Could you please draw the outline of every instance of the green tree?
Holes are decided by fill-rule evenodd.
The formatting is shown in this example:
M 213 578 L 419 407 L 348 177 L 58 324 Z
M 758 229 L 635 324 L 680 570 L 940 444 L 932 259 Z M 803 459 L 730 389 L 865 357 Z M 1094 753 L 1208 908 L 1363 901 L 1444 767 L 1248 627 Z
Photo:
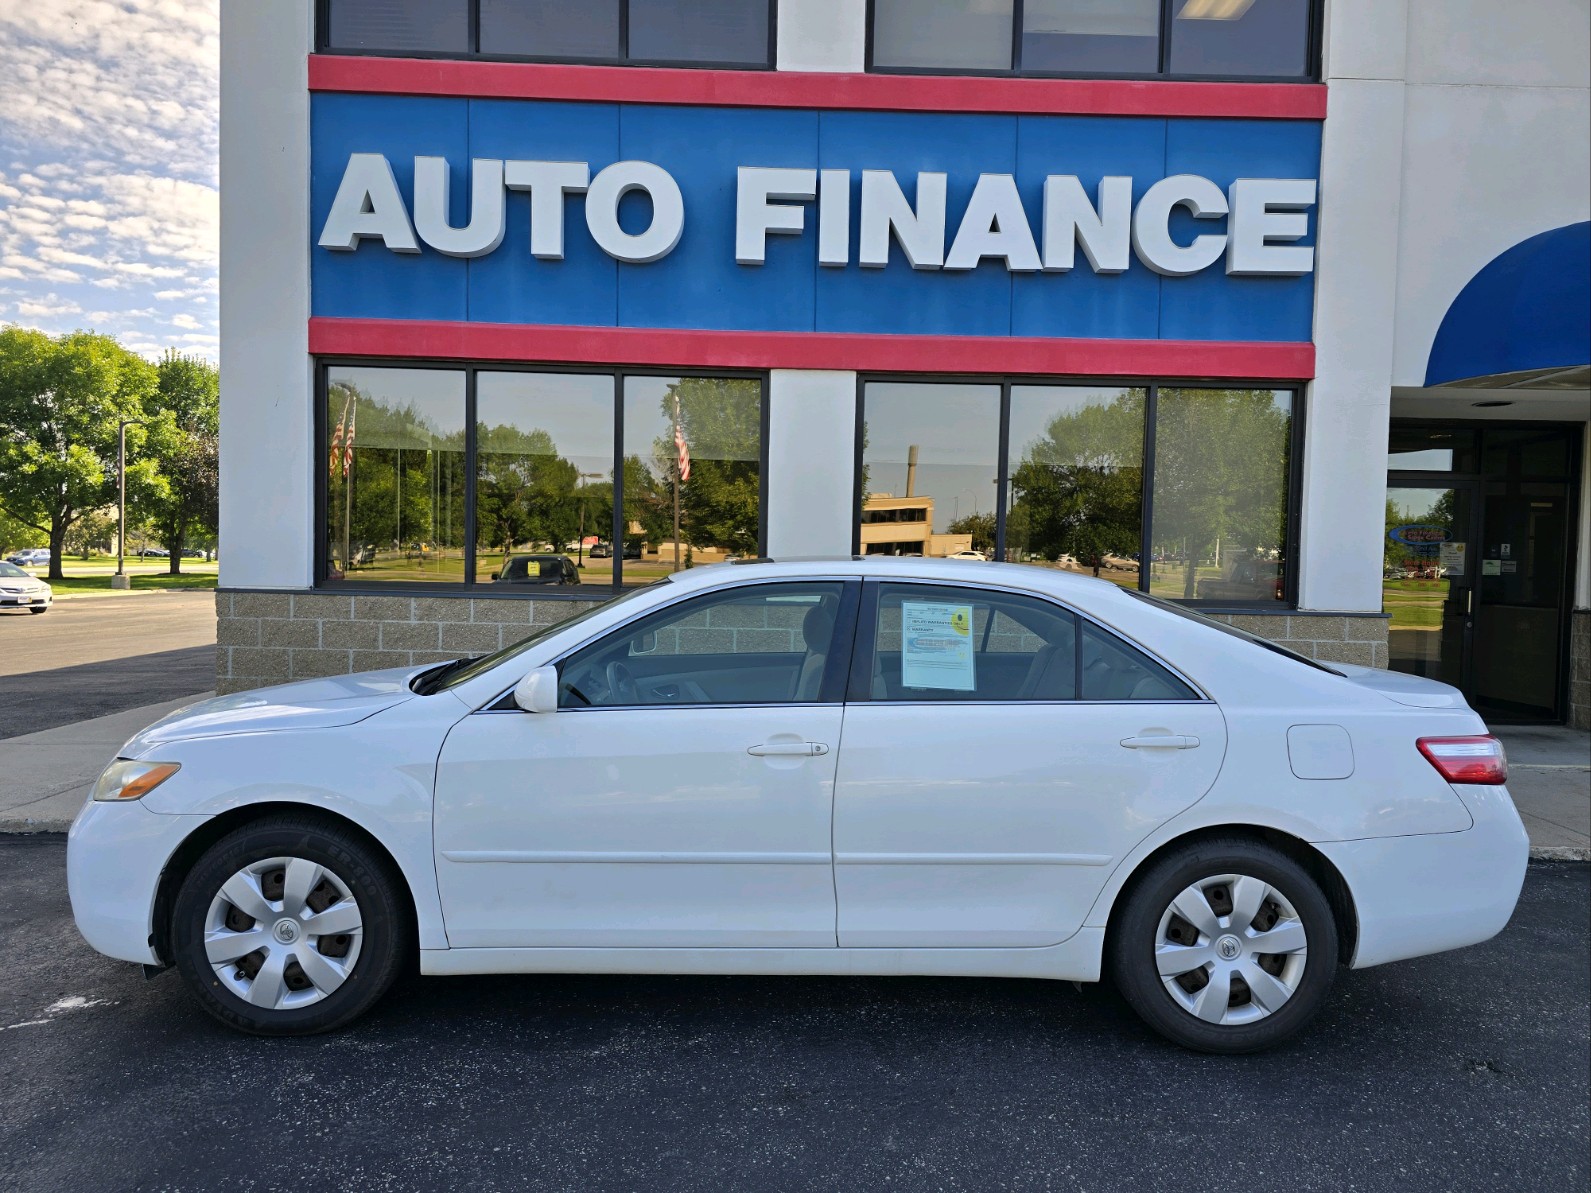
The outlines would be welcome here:
M 65 549 L 85 560 L 97 549 L 102 549 L 114 541 L 116 533 L 116 523 L 114 517 L 102 511 L 90 511 L 81 516 L 66 534 Z
M 148 418 L 146 455 L 156 463 L 157 475 L 137 492 L 136 506 L 139 516 L 148 521 L 158 542 L 169 552 L 169 574 L 180 574 L 183 550 L 194 537 L 215 534 L 218 515 L 218 443 L 219 423 L 217 370 L 205 360 L 168 351 L 157 367 L 156 391 L 146 404 Z
M 1197 597 L 1198 561 L 1222 551 L 1266 553 L 1279 549 L 1285 541 L 1286 499 L 1290 446 L 1290 409 L 1269 390 L 1161 389 L 1158 398 L 1154 498 L 1155 544 L 1179 549 L 1186 543 L 1185 598 Z
M 983 551 L 993 551 L 996 539 L 996 517 L 994 512 L 965 515 L 949 524 L 948 532 L 952 534 L 966 534 L 971 536 L 971 545 L 973 549 Z
M 118 421 L 142 418 L 156 387 L 156 369 L 106 336 L 80 331 L 56 337 L 13 326 L 0 329 L 0 509 L 20 523 L 47 533 L 52 554 L 48 578 L 61 580 L 66 534 L 84 514 L 114 501 Z M 143 458 L 129 465 L 129 489 L 155 483 L 155 462 Z M 142 427 L 128 427 L 129 459 L 136 457 L 145 437 Z
M 1141 537 L 1142 447 L 1145 410 L 1145 391 L 1135 389 L 1108 403 L 1093 403 L 1053 418 L 1043 435 L 1028 445 L 1012 475 L 1013 501 L 1007 528 L 1007 545 L 1051 562 L 1068 553 L 1100 574 L 1106 554 L 1126 554 L 1138 549 Z
M 690 479 L 680 486 L 681 539 L 690 546 L 714 548 L 741 555 L 754 555 L 758 549 L 761 413 L 760 386 L 741 378 L 686 378 L 671 386 L 661 402 L 662 414 L 672 423 L 677 398 L 681 428 L 691 453 Z M 662 496 L 670 503 L 667 535 L 672 536 L 672 475 L 676 450 L 670 434 L 655 441 L 652 496 Z

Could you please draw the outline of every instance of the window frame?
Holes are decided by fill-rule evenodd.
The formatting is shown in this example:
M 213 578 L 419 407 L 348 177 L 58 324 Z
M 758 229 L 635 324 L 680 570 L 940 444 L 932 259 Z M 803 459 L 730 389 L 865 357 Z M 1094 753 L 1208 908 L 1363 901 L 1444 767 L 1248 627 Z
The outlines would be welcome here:
M 817 575 L 779 578 L 752 578 L 743 582 L 685 593 L 673 600 L 641 612 L 619 624 L 588 637 L 543 665 L 558 668 L 560 683 L 560 702 L 555 713 L 683 709 L 718 709 L 841 706 L 846 702 L 860 623 L 858 610 L 862 602 L 863 580 L 855 575 Z M 642 623 L 666 615 L 695 601 L 758 588 L 806 586 L 829 583 L 840 585 L 836 622 L 817 700 L 808 701 L 771 701 L 610 704 L 565 707 L 561 702 L 563 668 L 577 654 L 596 647 L 611 637 L 634 634 Z M 511 699 L 513 688 L 486 706 L 493 709 L 506 698 Z
M 619 0 L 619 55 L 615 57 L 522 55 L 489 53 L 480 51 L 480 0 L 467 0 L 468 49 L 463 52 L 348 48 L 334 45 L 330 39 L 330 13 L 335 0 L 315 0 L 315 53 L 362 57 L 396 57 L 429 60 L 477 61 L 521 63 L 721 70 L 771 71 L 776 69 L 778 0 L 766 0 L 768 11 L 767 56 L 764 62 L 731 62 L 700 60 L 649 59 L 629 56 L 628 49 L 630 0 Z
M 1304 74 L 1278 76 L 1206 73 L 1172 73 L 1169 69 L 1173 6 L 1181 0 L 1160 0 L 1157 71 L 1151 72 L 1124 73 L 1110 72 L 1060 72 L 1023 69 L 1021 63 L 1025 0 L 1013 0 L 1012 67 L 1005 69 L 976 69 L 945 67 L 908 67 L 878 66 L 875 61 L 875 21 L 877 0 L 866 0 L 864 68 L 865 73 L 917 76 L 1017 77 L 1045 79 L 1241 82 L 1279 84 L 1318 84 L 1321 80 L 1323 13 L 1324 0 L 1307 0 L 1308 9 L 1305 52 L 1306 70 Z
M 1302 503 L 1302 474 L 1307 414 L 1307 384 L 1296 380 L 1102 377 L 1098 376 L 858 373 L 856 382 L 853 472 L 852 553 L 861 556 L 862 475 L 865 464 L 866 388 L 869 383 L 998 385 L 1001 390 L 996 444 L 996 535 L 992 561 L 1006 561 L 1006 529 L 1010 483 L 1010 406 L 1013 387 L 1108 386 L 1145 389 L 1145 419 L 1141 494 L 1140 557 L 1150 546 L 1153 521 L 1153 487 L 1159 390 L 1164 389 L 1256 388 L 1287 391 L 1292 395 L 1287 476 L 1287 497 L 1283 557 L 1287 562 L 1281 600 L 1210 601 L 1167 599 L 1202 612 L 1287 613 L 1297 609 L 1299 589 L 1298 566 Z M 1137 589 L 1148 594 L 1149 575 L 1140 561 Z
M 869 703 L 895 707 L 1034 706 L 1185 704 L 1214 704 L 1209 694 L 1185 672 L 1158 653 L 1083 610 L 1050 595 L 1005 584 L 955 579 L 903 577 L 895 578 L 868 578 L 863 582 L 860 605 L 856 613 L 852 653 L 845 695 L 845 703 Z M 1074 665 L 1076 669 L 1074 697 L 1067 699 L 1022 698 L 1003 700 L 949 697 L 918 700 L 879 699 L 872 696 L 871 679 L 881 590 L 886 585 L 933 589 L 952 588 L 1024 598 L 1051 605 L 1074 618 Z M 1160 666 L 1194 693 L 1193 697 L 1157 701 L 1085 699 L 1082 694 L 1082 640 L 1085 623 L 1107 638 L 1123 643 Z
M 759 387 L 758 555 L 767 554 L 770 370 L 482 361 L 330 356 L 314 357 L 314 440 L 317 463 L 312 468 L 314 524 L 313 589 L 320 591 L 402 596 L 445 595 L 495 599 L 604 600 L 646 585 L 623 585 L 623 486 L 625 378 L 630 377 L 706 377 L 755 380 Z M 614 546 L 612 583 L 525 586 L 532 591 L 496 592 L 476 579 L 476 490 L 479 468 L 477 402 L 477 377 L 481 373 L 501 373 L 605 375 L 613 379 L 614 420 L 613 424 L 614 516 L 607 533 Z M 330 455 L 329 373 L 335 368 L 381 368 L 464 373 L 465 450 L 464 581 L 421 582 L 330 578 L 328 533 L 329 481 L 324 466 Z

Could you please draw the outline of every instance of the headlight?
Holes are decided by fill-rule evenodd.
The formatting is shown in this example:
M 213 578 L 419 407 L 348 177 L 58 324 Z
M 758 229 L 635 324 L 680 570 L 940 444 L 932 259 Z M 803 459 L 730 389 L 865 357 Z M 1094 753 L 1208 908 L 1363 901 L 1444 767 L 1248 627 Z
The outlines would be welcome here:
M 146 762 L 118 759 L 105 769 L 93 788 L 92 798 L 97 801 L 137 800 L 152 791 L 180 769 L 180 764 L 167 762 Z

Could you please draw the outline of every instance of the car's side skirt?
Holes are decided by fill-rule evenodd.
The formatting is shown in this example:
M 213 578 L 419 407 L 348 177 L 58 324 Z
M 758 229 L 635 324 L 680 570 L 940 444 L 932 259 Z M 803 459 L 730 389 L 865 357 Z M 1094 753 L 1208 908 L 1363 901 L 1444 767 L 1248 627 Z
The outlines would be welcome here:
M 420 951 L 420 972 L 430 975 L 549 973 L 897 976 L 970 976 L 1043 978 L 1078 981 L 1099 980 L 1105 929 L 1087 926 L 1060 944 L 1039 948 L 886 949 L 878 948 L 464 948 Z

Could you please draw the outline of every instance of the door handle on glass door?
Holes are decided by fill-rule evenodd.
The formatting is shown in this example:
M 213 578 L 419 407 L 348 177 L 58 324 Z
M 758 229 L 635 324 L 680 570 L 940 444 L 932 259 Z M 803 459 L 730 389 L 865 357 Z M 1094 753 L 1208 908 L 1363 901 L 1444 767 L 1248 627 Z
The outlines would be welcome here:
M 1160 734 L 1124 738 L 1119 742 L 1122 747 L 1134 749 L 1189 749 L 1198 747 L 1200 743 L 1196 736 Z
M 829 747 L 823 743 L 792 741 L 775 741 L 752 746 L 747 749 L 748 754 L 760 757 L 801 757 L 822 756 L 827 754 Z

